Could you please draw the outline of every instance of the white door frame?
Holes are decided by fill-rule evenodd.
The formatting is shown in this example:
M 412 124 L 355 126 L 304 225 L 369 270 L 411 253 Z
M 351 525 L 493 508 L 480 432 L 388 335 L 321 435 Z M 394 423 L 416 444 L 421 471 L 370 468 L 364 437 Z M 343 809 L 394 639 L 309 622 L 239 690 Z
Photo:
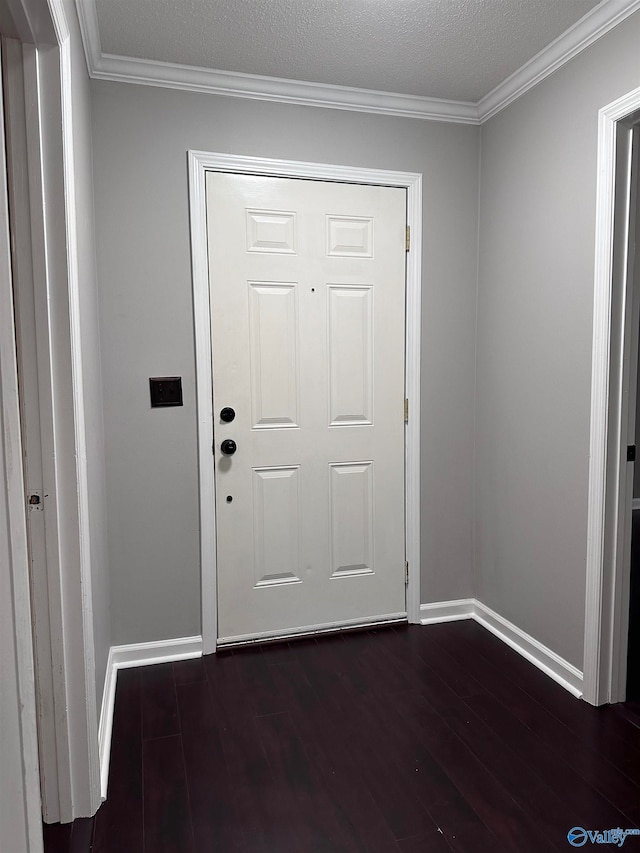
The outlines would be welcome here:
M 640 91 L 639 87 L 599 111 L 598 141 L 593 335 L 586 580 L 583 698 L 593 705 L 619 701 L 625 698 L 626 638 L 624 634 L 629 604 L 628 566 L 624 566 L 626 533 L 620 529 L 620 519 L 625 511 L 627 470 L 621 462 L 622 444 L 627 445 L 627 425 L 622 422 L 624 385 L 625 302 L 627 290 L 626 264 L 623 257 L 626 251 L 626 236 L 616 227 L 625 208 L 627 226 L 629 221 L 628 199 L 630 190 L 630 120 L 640 111 Z
M 42 681 L 51 680 L 54 692 L 47 715 L 41 714 L 40 738 L 48 739 L 41 771 L 48 781 L 44 817 L 47 822 L 64 821 L 94 814 L 100 803 L 100 785 L 90 557 L 90 530 L 79 305 L 80 293 L 77 238 L 79 226 L 76 213 L 71 34 L 63 0 L 4 0 L 24 48 L 24 92 L 29 118 L 27 129 L 29 198 L 31 214 L 34 301 L 41 309 L 38 322 L 38 375 L 29 379 L 37 382 L 40 396 L 40 423 L 43 457 L 46 462 L 43 490 L 47 546 L 46 567 L 48 602 L 47 625 L 36 619 L 36 631 L 50 631 L 51 660 L 36 663 L 46 669 Z M 22 642 L 31 641 L 33 610 L 22 614 L 16 628 Z M 21 495 L 22 512 L 26 512 L 26 494 Z
M 407 256 L 406 289 L 405 394 L 409 401 L 409 417 L 405 433 L 405 536 L 406 558 L 409 564 L 409 582 L 407 588 L 407 610 L 409 622 L 420 623 L 420 400 L 422 179 L 420 174 L 334 165 L 248 157 L 199 151 L 188 151 L 190 216 L 195 332 L 200 515 L 200 541 L 203 655 L 215 652 L 217 637 L 216 552 L 215 528 L 216 518 L 214 482 L 212 372 L 208 254 L 207 246 L 205 177 L 207 171 L 216 171 L 400 187 L 407 189 L 407 220 L 411 235 L 411 249 Z
M 0 472 L 2 479 L 0 490 L 0 560 L 3 564 L 3 593 L 0 597 L 0 654 L 3 740 L 17 745 L 16 757 L 13 761 L 2 748 L 2 777 L 0 781 L 0 799 L 6 806 L 0 805 L 0 835 L 15 849 L 38 853 L 43 849 L 41 819 L 35 683 L 31 623 L 26 516 L 25 512 L 19 393 L 12 282 L 12 267 L 3 106 L 3 86 L 0 86 Z M 12 796 L 5 793 L 10 787 Z

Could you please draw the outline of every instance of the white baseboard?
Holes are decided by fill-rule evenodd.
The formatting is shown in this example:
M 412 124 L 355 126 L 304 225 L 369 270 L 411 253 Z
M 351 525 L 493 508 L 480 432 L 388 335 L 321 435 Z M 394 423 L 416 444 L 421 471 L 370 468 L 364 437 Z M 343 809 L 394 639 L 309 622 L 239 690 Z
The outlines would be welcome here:
M 420 605 L 421 624 L 425 625 L 471 618 L 495 635 L 575 696 L 581 698 L 583 691 L 583 673 L 574 666 L 530 635 L 476 599 L 463 599 Z
M 420 605 L 420 624 L 425 625 L 467 619 L 473 617 L 475 601 L 472 597 L 467 599 L 453 600 Z
M 582 697 L 583 673 L 543 644 L 476 599 L 470 598 L 420 605 L 420 622 L 425 625 L 472 618 L 544 672 L 576 697 Z M 109 652 L 99 725 L 99 746 L 102 800 L 106 799 L 117 675 L 118 669 L 196 658 L 202 656 L 202 637 L 196 636 L 185 638 L 112 647 Z
M 106 799 L 108 783 L 109 765 L 117 675 L 119 669 L 163 663 L 194 658 L 202 656 L 202 638 L 199 636 L 111 647 L 108 658 L 98 732 L 100 765 L 101 793 L 102 801 Z
M 573 665 L 530 635 L 479 601 L 475 601 L 474 619 L 484 627 L 544 672 L 576 697 L 581 698 L 583 691 L 583 673 Z
M 114 664 L 113 657 L 114 647 L 110 647 L 106 671 L 99 722 L 98 735 L 101 797 L 102 801 L 106 799 L 108 780 L 109 765 L 115 698 L 117 674 L 117 668 Z

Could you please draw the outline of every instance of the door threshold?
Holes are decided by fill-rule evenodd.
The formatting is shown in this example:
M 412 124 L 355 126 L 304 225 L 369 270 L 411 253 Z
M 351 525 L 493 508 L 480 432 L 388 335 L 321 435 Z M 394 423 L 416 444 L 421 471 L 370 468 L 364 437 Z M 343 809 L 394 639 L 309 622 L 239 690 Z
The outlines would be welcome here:
M 219 638 L 217 642 L 217 649 L 227 649 L 262 644 L 276 643 L 293 639 L 313 637 L 319 635 L 333 633 L 340 633 L 387 626 L 397 624 L 406 624 L 408 620 L 407 613 L 398 613 L 367 620 L 351 620 L 314 626 L 307 626 L 297 629 L 293 629 L 283 632 L 266 632 L 259 634 L 228 638 Z

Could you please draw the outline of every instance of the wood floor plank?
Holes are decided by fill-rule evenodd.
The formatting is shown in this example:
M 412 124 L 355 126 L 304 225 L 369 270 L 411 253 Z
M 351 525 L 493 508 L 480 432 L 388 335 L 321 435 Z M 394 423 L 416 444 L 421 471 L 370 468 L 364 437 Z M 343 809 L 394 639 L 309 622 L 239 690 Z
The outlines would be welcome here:
M 251 685 L 251 707 L 256 716 L 278 713 L 286 711 L 286 700 L 277 689 L 269 665 L 270 654 L 268 648 L 263 652 L 260 646 L 243 650 L 236 655 L 236 664 L 238 676 L 242 683 Z
M 141 853 L 143 845 L 142 731 L 142 707 L 141 668 L 123 669 L 118 672 L 112 734 L 107 799 L 100 807 L 95 817 L 93 853 L 109 853 L 114 850 L 123 853 Z
M 399 758 L 396 751 L 398 740 L 402 735 L 401 730 L 389 725 L 383 714 L 380 720 L 379 704 L 372 685 L 365 689 L 364 674 L 358 670 L 357 653 L 346 653 L 338 644 L 320 645 L 320 654 L 315 656 L 316 663 L 322 663 L 324 672 L 336 672 L 339 681 L 332 689 L 332 697 L 337 699 L 330 717 L 332 731 L 340 749 L 348 749 L 356 756 L 366 784 L 396 839 L 428 833 L 436 827 L 418 794 L 415 768 L 404 758 Z M 314 685 L 314 673 L 310 679 Z
M 172 663 L 175 685 L 206 681 L 207 679 L 203 657 L 190 659 L 181 661 L 176 661 Z
M 513 750 L 519 754 L 522 760 L 538 773 L 552 789 L 559 794 L 567 805 L 569 814 L 588 815 L 591 820 L 603 826 L 625 826 L 629 823 L 625 816 L 608 801 L 595 787 L 591 785 L 568 763 L 559 756 L 556 750 L 514 716 L 494 698 L 489 696 L 469 698 L 468 704 L 494 731 L 509 742 Z
M 222 745 L 226 760 L 231 788 L 236 804 L 239 829 L 246 850 L 252 853 L 267 853 L 280 847 L 284 850 L 296 850 L 296 836 L 290 823 L 289 817 L 292 806 L 291 799 L 281 787 L 276 785 L 262 742 L 256 730 L 254 717 L 227 717 L 221 728 Z
M 342 708 L 331 710 L 326 701 L 320 700 L 308 681 L 299 656 L 295 658 L 288 656 L 285 662 L 272 665 L 272 673 L 278 690 L 287 700 L 290 715 L 306 752 L 314 767 L 321 777 L 328 794 L 347 811 L 359 838 L 370 853 L 383 853 L 395 847 L 395 838 L 368 788 L 363 772 L 367 764 L 360 759 L 353 741 L 345 731 L 342 722 L 344 715 Z M 314 648 L 307 648 L 306 656 L 319 653 Z
M 398 696 L 396 711 L 417 742 L 422 743 L 482 821 L 501 842 L 506 849 L 517 851 L 542 851 L 555 849 L 538 829 L 534 820 L 520 808 L 509 791 L 505 789 L 477 757 L 445 722 L 439 714 L 409 705 Z
M 640 704 L 631 700 L 630 702 L 619 703 L 615 705 L 609 706 L 611 712 L 620 718 L 625 720 L 632 727 L 631 731 L 635 730 L 634 739 L 640 738 Z
M 44 846 L 46 853 L 68 853 L 70 845 L 72 829 L 72 823 L 63 824 L 59 823 L 43 824 L 43 834 Z
M 446 682 L 456 695 L 461 698 L 486 694 L 488 691 L 483 682 L 476 678 L 466 667 L 462 666 L 449 654 L 436 644 L 437 638 L 437 633 L 431 629 L 441 626 L 425 626 L 424 635 L 408 629 L 396 633 L 428 667 L 428 672 L 433 672 Z
M 522 761 L 505 738 L 495 733 L 468 707 L 459 707 L 449 712 L 445 719 L 446 723 L 508 792 L 523 811 L 529 812 L 542 831 L 557 847 L 565 848 L 567 825 L 576 825 L 584 816 L 582 812 L 568 810 L 565 800 L 536 774 L 529 764 Z
M 307 707 L 315 707 L 318 701 L 318 697 L 309 680 L 300 661 L 292 658 L 284 660 L 277 658 L 269 663 L 269 671 L 277 692 L 282 696 L 283 705 L 288 709 L 292 707 L 298 707 L 303 709 Z
M 203 659 L 207 679 L 211 687 L 213 698 L 218 708 L 218 713 L 229 719 L 241 719 L 255 716 L 253 697 L 253 685 L 246 678 L 242 678 L 238 664 L 241 655 L 236 655 L 228 651 L 223 651 L 215 654 L 206 655 Z
M 94 824 L 94 817 L 80 818 L 74 820 L 69 847 L 69 853 L 90 853 L 93 838 Z
M 441 717 L 448 726 L 465 744 L 467 749 L 474 754 L 524 811 L 529 811 L 551 839 L 565 839 L 568 818 L 566 806 L 560 796 L 545 784 L 511 747 L 508 741 L 493 732 L 467 705 L 451 700 L 455 695 L 446 684 L 433 674 L 429 680 L 429 691 L 415 691 L 418 700 L 408 705 L 403 694 L 396 698 L 396 710 L 406 720 L 413 721 L 421 728 L 426 710 L 440 710 Z
M 142 698 L 142 726 L 143 740 L 159 738 L 179 734 L 179 725 L 175 684 L 172 663 L 146 666 L 141 670 Z
M 442 832 L 437 830 L 436 831 L 422 836 L 401 840 L 398 844 L 401 853 L 448 853 L 452 849 L 447 843 Z
M 408 691 L 394 695 L 393 702 L 386 707 L 381 706 L 378 712 L 388 731 L 394 732 L 393 748 L 395 759 L 411 769 L 412 789 L 429 814 L 438 830 L 442 832 L 452 849 L 463 851 L 473 846 L 474 851 L 497 851 L 505 849 L 493 833 L 489 830 L 449 776 L 438 763 L 420 738 L 416 738 L 411 723 L 414 713 L 418 718 L 422 727 L 422 721 L 431 711 L 420 691 Z
M 397 626 L 224 652 L 204 658 L 118 672 L 108 797 L 93 821 L 92 853 L 298 853 L 332 851 L 348 853 L 553 853 L 567 849 L 567 831 L 575 825 L 601 829 L 640 826 L 640 705 L 632 703 L 598 710 L 580 702 L 476 623 L 460 622 L 429 626 Z M 83 853 L 92 836 L 90 820 L 45 830 L 46 853 Z
M 240 831 L 236 803 L 231 786 L 219 727 L 210 693 L 210 687 L 206 680 L 177 684 L 177 692 L 190 810 L 196 851 L 228 851 L 232 853 L 240 853 L 245 849 Z
M 341 802 L 329 796 L 315 767 L 309 758 L 289 714 L 282 713 L 258 717 L 256 721 L 256 727 L 263 743 L 275 784 L 284 794 L 290 804 L 289 820 L 296 837 L 297 849 L 304 850 L 367 851 L 364 841 L 359 837 Z
M 469 658 L 469 646 L 457 636 L 441 639 L 435 631 L 434 638 L 440 651 L 450 657 L 480 680 L 502 704 L 529 728 L 540 735 L 550 747 L 591 785 L 597 789 L 604 797 L 624 808 L 626 816 L 635 822 L 640 795 L 640 788 L 616 764 L 609 761 L 609 753 L 605 742 L 601 746 L 596 738 L 580 737 L 546 708 L 511 681 L 504 671 L 495 667 L 484 658 L 475 655 L 472 664 Z M 588 709 L 585 704 L 586 711 L 591 711 L 595 721 L 599 716 L 598 709 Z
M 605 706 L 596 710 L 584 702 L 574 702 L 570 694 L 533 665 L 475 622 L 470 622 L 461 627 L 455 638 L 456 642 L 465 642 L 496 668 L 508 671 L 509 680 L 542 705 L 575 733 L 591 742 L 597 739 L 598 747 L 606 751 L 607 756 L 621 768 L 629 767 L 635 777 L 640 766 L 640 739 L 637 729 L 630 722 L 621 720 L 613 711 L 615 706 Z M 440 636 L 447 638 L 447 634 L 444 630 Z M 451 626 L 439 626 L 446 629 Z
M 143 741 L 144 832 L 144 853 L 196 853 L 191 819 L 183 752 L 182 740 L 178 734 Z

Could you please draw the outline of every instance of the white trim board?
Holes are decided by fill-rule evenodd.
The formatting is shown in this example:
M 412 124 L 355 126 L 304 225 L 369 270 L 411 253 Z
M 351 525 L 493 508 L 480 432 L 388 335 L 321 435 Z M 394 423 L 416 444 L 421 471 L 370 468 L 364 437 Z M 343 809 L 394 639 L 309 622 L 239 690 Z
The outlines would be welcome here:
M 110 648 L 107 664 L 98 735 L 99 747 L 101 799 L 105 800 L 107 795 L 110 755 L 116 690 L 117 674 L 119 669 L 150 665 L 202 657 L 202 639 L 199 635 L 185 638 L 116 646 Z
M 452 600 L 420 605 L 420 621 L 422 625 L 436 624 L 446 622 L 473 618 L 475 601 L 472 597 L 467 599 Z
M 27 120 L 27 179 L 30 213 L 30 252 L 34 275 L 37 352 L 37 381 L 40 411 L 38 426 L 44 459 L 43 488 L 47 499 L 46 560 L 38 564 L 44 578 L 43 620 L 33 607 L 26 628 L 31 642 L 32 618 L 36 620 L 36 635 L 50 637 L 49 653 L 36 659 L 36 670 L 50 685 L 46 715 L 39 701 L 40 741 L 48 747 L 40 751 L 42 774 L 48 781 L 49 798 L 36 795 L 47 821 L 67 821 L 94 813 L 100 803 L 97 711 L 95 681 L 90 564 L 88 502 L 78 298 L 78 227 L 76 207 L 71 38 L 64 0 L 10 0 L 23 52 L 24 91 Z M 24 512 L 24 489 L 20 501 Z M 28 707 L 23 720 L 28 725 Z
M 76 206 L 73 113 L 73 99 L 70 36 L 61 0 L 50 1 L 50 8 L 58 11 L 55 22 L 60 42 L 61 105 L 62 121 L 64 185 L 65 200 L 68 280 L 69 329 L 73 394 L 74 435 L 78 509 L 79 569 L 81 593 L 81 604 L 85 698 L 85 714 L 88 749 L 88 769 L 90 792 L 85 804 L 78 803 L 79 811 L 94 814 L 98 807 L 97 794 L 99 783 L 99 749 L 95 746 L 99 727 L 95 686 L 95 659 L 91 565 L 91 518 L 89 495 L 80 304 L 80 286 L 78 256 L 78 219 Z
M 579 699 L 583 693 L 583 673 L 552 650 L 484 604 L 476 599 L 470 598 L 421 605 L 421 624 L 426 625 L 465 619 L 473 619 L 500 639 Z
M 286 639 L 299 639 L 305 637 L 312 637 L 344 630 L 369 628 L 373 629 L 392 624 L 404 624 L 408 621 L 406 612 L 399 612 L 385 615 L 365 621 L 358 619 L 345 620 L 337 622 L 303 626 L 288 630 L 266 631 L 255 634 L 237 636 L 230 639 L 218 638 L 216 647 L 226 649 L 253 645 Z
M 327 108 L 412 118 L 468 124 L 478 124 L 477 106 L 472 103 L 341 86 L 253 75 L 111 55 L 101 54 L 91 74 L 95 79 L 142 84 L 188 91 L 289 104 Z
M 544 672 L 576 697 L 582 696 L 582 672 L 531 636 L 476 599 L 470 598 L 419 605 L 420 623 L 426 625 L 472 618 Z M 198 636 L 153 642 L 115 646 L 110 649 L 107 667 L 100 718 L 99 737 L 102 801 L 107 797 L 110 754 L 118 669 L 164 663 L 201 657 L 203 653 L 203 638 Z
M 293 177 L 407 188 L 407 222 L 411 231 L 411 251 L 407 254 L 406 289 L 405 385 L 411 413 L 405 432 L 405 529 L 406 559 L 409 564 L 409 582 L 407 588 L 407 614 L 409 623 L 419 623 L 420 581 L 420 399 L 421 293 L 422 175 L 414 173 L 376 170 L 348 166 L 265 159 L 190 150 L 188 154 L 190 216 L 196 360 L 196 379 L 201 547 L 203 652 L 207 654 L 216 651 L 217 623 L 214 464 L 213 453 L 212 366 L 205 185 L 206 172 L 211 170 L 282 177 Z
M 610 395 L 622 387 L 624 332 L 624 315 L 613 317 L 613 290 L 622 286 L 614 272 L 614 226 L 616 211 L 616 155 L 621 123 L 640 110 L 640 87 L 600 110 L 598 132 L 593 330 L 587 539 L 584 662 L 584 694 L 587 701 L 595 705 L 620 700 L 614 682 L 620 655 L 620 636 L 616 628 L 624 602 L 620 595 L 622 584 L 619 555 L 622 545 L 610 533 L 618 523 L 619 507 L 620 463 L 613 460 L 613 442 L 620 442 L 619 399 L 611 410 L 615 423 L 609 423 Z M 618 341 L 612 353 L 612 340 Z M 612 547 L 604 547 L 610 538 Z
M 22 809 L 14 808 L 11 829 L 3 824 L 10 810 L 2 810 L 3 832 L 11 832 L 11 844 L 20 844 L 24 850 L 39 853 L 43 850 L 35 684 L 27 524 L 25 513 L 25 487 L 22 462 L 22 440 L 17 351 L 15 335 L 14 294 L 12 285 L 11 226 L 5 141 L 4 80 L 0 79 L 0 392 L 0 470 L 3 482 L 0 486 L 0 512 L 4 529 L 0 531 L 0 547 L 3 563 L 3 593 L 1 616 L 3 623 L 3 648 L 0 652 L 0 663 L 3 675 L 3 689 L 7 704 L 3 704 L 3 724 L 7 737 L 16 737 L 20 758 L 8 758 L 3 748 L 5 765 L 6 783 L 19 793 Z M 11 704 L 12 709 L 5 720 L 4 712 Z M 0 60 L 3 60 L 4 45 L 0 44 Z
M 189 91 L 268 101 L 457 123 L 482 124 L 569 61 L 639 9 L 640 0 L 604 0 L 566 31 L 476 103 L 377 91 L 373 90 L 246 74 L 102 53 L 95 0 L 76 0 L 89 73 L 95 79 L 142 84 Z
M 479 123 L 484 123 L 522 95 L 544 80 L 627 18 L 640 9 L 640 0 L 604 0 L 491 91 L 478 101 L 477 106 Z

